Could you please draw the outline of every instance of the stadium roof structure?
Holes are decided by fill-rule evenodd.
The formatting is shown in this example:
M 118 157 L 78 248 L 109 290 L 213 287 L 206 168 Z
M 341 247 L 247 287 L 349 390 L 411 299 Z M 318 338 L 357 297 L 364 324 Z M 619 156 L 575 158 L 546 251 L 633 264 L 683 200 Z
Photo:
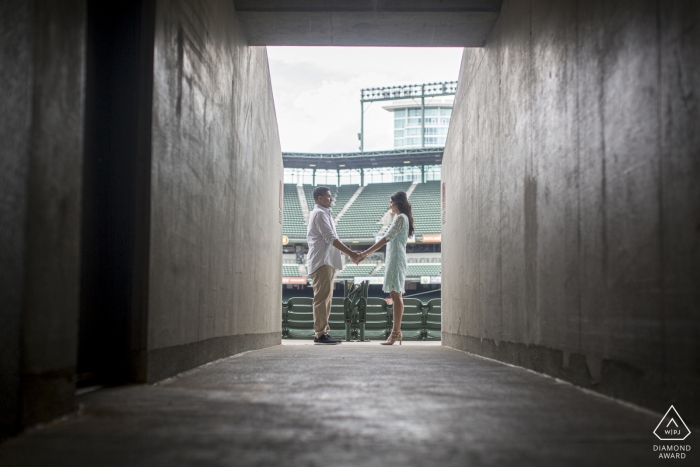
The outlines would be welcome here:
M 283 153 L 283 164 L 285 168 L 322 169 L 329 170 L 364 169 L 386 167 L 433 165 L 441 164 L 444 151 L 443 147 L 436 148 L 412 149 L 404 149 L 383 151 L 321 154 L 317 153 Z

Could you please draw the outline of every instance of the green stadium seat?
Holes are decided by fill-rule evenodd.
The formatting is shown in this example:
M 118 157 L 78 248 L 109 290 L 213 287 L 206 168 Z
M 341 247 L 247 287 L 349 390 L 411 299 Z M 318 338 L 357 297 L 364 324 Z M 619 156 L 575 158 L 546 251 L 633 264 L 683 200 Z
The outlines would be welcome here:
M 403 335 L 403 340 L 422 340 L 423 336 L 423 316 L 422 303 L 419 299 L 411 298 L 404 298 L 404 311 L 401 324 L 401 331 Z
M 389 333 L 391 328 L 391 320 L 390 316 L 391 310 L 384 299 L 371 297 L 367 299 L 366 323 L 365 328 L 365 338 L 371 340 L 385 340 Z
M 441 299 L 434 299 L 429 301 L 425 307 L 425 340 L 441 340 Z
M 288 306 L 287 319 L 288 336 L 292 339 L 314 339 L 313 322 L 313 318 L 312 299 L 307 297 L 293 297 L 288 300 L 287 305 Z
M 307 297 L 294 297 L 289 299 L 288 304 L 283 304 L 283 318 L 286 312 L 286 320 L 283 319 L 283 331 L 286 326 L 286 337 L 293 339 L 314 339 L 313 322 L 313 316 L 312 299 Z M 331 329 L 330 336 L 340 339 L 345 339 L 345 329 L 344 298 L 332 298 L 331 313 L 329 319 L 329 325 Z
M 340 339 L 345 339 L 346 336 L 345 327 L 344 298 L 334 297 L 336 298 L 332 298 L 331 313 L 329 319 L 330 335 L 335 338 Z

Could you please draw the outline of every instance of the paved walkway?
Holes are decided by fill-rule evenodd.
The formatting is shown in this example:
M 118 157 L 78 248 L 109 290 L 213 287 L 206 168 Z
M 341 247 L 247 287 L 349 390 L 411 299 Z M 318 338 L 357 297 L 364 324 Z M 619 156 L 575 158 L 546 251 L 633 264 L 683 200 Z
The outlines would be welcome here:
M 411 466 L 634 466 L 658 464 L 652 431 L 661 418 L 533 373 L 439 346 L 389 346 L 344 344 L 337 346 L 288 345 L 251 352 L 209 364 L 153 386 L 138 385 L 106 389 L 80 396 L 81 414 L 5 442 L 0 447 L 0 466 L 149 466 Z M 684 462 L 690 465 L 696 462 L 692 451 Z

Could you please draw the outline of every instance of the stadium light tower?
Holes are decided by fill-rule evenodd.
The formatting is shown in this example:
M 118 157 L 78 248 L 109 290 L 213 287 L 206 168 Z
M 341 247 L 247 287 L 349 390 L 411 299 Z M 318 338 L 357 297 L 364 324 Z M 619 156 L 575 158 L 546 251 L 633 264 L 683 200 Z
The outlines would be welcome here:
M 447 96 L 456 94 L 457 81 L 450 81 L 448 82 L 430 83 L 420 84 L 361 89 L 361 130 L 359 134 L 360 144 L 360 152 L 364 152 L 364 103 L 369 102 L 421 98 L 421 148 L 425 148 L 425 98 L 430 97 Z

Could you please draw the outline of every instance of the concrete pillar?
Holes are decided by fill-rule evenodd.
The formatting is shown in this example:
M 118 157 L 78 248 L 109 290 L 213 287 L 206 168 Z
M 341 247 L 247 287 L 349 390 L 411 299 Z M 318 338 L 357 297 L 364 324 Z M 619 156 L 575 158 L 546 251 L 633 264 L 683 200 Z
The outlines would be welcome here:
M 0 80 L 3 84 L 3 97 L 0 101 L 0 112 L 3 116 L 0 132 L 0 227 L 0 382 L 0 439 L 16 433 L 19 429 L 52 419 L 73 410 L 80 280 L 79 248 L 82 160 L 82 146 L 86 9 L 83 0 L 43 0 L 28 2 L 12 1 L 0 2 L 0 33 L 3 43 L 0 53 Z

